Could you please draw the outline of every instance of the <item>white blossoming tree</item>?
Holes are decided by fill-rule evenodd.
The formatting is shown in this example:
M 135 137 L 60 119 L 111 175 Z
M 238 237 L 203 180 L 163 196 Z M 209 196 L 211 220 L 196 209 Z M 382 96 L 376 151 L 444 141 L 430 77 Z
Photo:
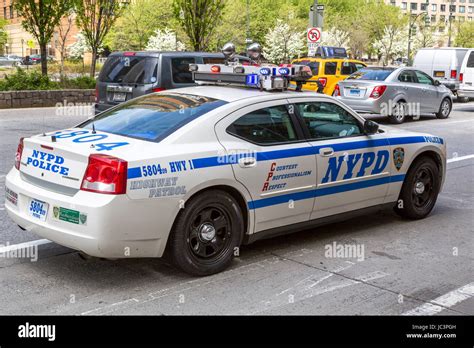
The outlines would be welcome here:
M 346 31 L 339 29 L 335 28 L 332 28 L 328 31 L 323 31 L 320 44 L 324 46 L 347 47 L 349 47 L 350 41 L 350 34 Z
M 373 47 L 375 50 L 379 52 L 382 57 L 383 63 L 384 65 L 388 65 L 393 59 L 399 56 L 404 54 L 407 48 L 407 38 L 406 31 L 403 27 L 399 28 L 392 26 L 386 26 L 384 29 L 384 33 L 380 39 L 374 42 Z
M 186 47 L 185 48 L 185 44 L 178 40 L 175 32 L 168 28 L 163 29 L 165 30 L 156 30 L 154 35 L 149 38 L 148 43 L 145 49 L 147 50 L 160 51 L 184 51 Z
M 67 47 L 68 54 L 68 58 L 69 57 L 73 59 L 83 59 L 85 51 L 86 52 L 90 52 L 91 48 L 90 47 L 87 43 L 86 39 L 83 33 L 79 32 L 75 37 L 76 37 L 76 42 L 72 44 Z M 100 55 L 103 51 L 103 47 L 98 48 L 98 52 Z
M 305 47 L 304 41 L 305 33 L 294 32 L 289 25 L 280 20 L 278 20 L 275 26 L 269 30 L 265 37 L 265 41 L 266 43 L 263 48 L 263 56 L 270 62 L 278 64 L 284 62 L 288 62 L 293 58 L 300 55 L 303 51 Z

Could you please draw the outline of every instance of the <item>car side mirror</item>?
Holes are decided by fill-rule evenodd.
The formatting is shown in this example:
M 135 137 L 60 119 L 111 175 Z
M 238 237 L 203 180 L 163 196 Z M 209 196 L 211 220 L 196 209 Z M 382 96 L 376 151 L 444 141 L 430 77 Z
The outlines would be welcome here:
M 434 80 L 434 86 L 440 86 L 441 84 L 439 80 Z
M 375 122 L 371 120 L 365 120 L 364 125 L 364 133 L 368 135 L 369 135 L 377 133 L 378 129 L 379 129 L 379 125 Z

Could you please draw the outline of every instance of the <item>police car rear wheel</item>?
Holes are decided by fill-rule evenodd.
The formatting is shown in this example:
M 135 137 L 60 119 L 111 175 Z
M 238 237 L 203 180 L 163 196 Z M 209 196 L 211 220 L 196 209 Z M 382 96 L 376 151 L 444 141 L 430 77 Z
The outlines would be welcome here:
M 224 191 L 212 190 L 203 193 L 189 201 L 178 218 L 171 236 L 170 245 L 170 250 L 173 261 L 179 268 L 192 275 L 201 276 L 209 275 L 220 272 L 228 267 L 232 261 L 235 250 L 241 243 L 244 227 L 242 215 L 238 204 L 233 197 Z
M 433 208 L 436 202 L 440 187 L 439 169 L 436 163 L 430 157 L 422 157 L 414 163 L 408 172 L 403 185 L 399 200 L 396 206 L 395 210 L 400 216 L 412 219 L 421 219 L 427 216 Z
M 452 107 L 451 102 L 449 98 L 445 98 L 442 102 L 440 106 L 440 108 L 437 114 L 436 115 L 437 118 L 442 119 L 448 118 L 450 114 Z

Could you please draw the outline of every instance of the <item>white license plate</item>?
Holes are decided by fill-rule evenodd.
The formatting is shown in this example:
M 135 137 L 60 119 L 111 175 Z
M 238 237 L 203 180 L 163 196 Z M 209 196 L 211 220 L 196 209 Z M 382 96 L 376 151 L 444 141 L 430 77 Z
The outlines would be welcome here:
M 361 90 L 359 89 L 350 89 L 350 96 L 354 96 L 359 97 L 361 92 Z
M 114 93 L 113 100 L 115 101 L 122 102 L 126 100 L 126 93 Z
M 43 202 L 35 199 L 30 199 L 28 207 L 28 214 L 32 217 L 41 221 L 46 221 L 47 214 L 49 206 L 48 203 Z

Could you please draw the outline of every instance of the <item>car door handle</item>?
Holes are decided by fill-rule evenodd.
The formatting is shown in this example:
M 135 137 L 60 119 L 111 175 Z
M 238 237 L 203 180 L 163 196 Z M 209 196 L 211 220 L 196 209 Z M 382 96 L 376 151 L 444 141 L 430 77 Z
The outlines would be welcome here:
M 257 162 L 255 157 L 243 157 L 245 158 L 240 158 L 238 161 L 238 163 L 240 167 L 245 168 L 253 167 L 255 166 Z
M 334 153 L 334 152 L 333 148 L 328 147 L 326 148 L 322 148 L 319 150 L 319 154 L 324 157 L 328 157 L 333 155 Z

